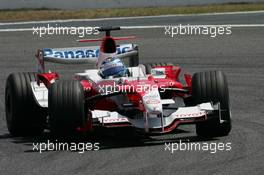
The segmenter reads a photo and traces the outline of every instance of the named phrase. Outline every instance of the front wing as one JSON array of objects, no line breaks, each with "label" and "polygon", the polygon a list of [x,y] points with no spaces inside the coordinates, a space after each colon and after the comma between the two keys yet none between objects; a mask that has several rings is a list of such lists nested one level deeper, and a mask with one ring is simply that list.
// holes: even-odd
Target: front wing
[{"label": "front wing", "polygon": [[106,127],[110,127],[131,126],[140,129],[147,131],[145,132],[158,133],[164,133],[169,132],[177,128],[178,124],[194,123],[206,120],[212,116],[218,115],[220,109],[219,104],[214,105],[209,102],[207,103],[203,103],[195,106],[187,107],[180,107],[176,110],[164,110],[163,114],[158,116],[155,114],[151,114],[145,113],[143,118],[134,118],[134,119],[123,116],[116,112],[113,112],[97,110],[92,111],[93,121],[97,126]]}]

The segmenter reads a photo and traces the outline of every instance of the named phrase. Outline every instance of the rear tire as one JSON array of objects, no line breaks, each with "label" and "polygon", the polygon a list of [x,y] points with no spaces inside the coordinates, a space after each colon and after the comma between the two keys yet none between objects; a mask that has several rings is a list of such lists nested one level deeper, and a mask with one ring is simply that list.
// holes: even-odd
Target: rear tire
[{"label": "rear tire", "polygon": [[6,82],[5,95],[5,102],[6,116],[7,126],[9,131],[11,135],[16,136],[38,135],[42,133],[44,129],[46,123],[47,111],[46,109],[39,106],[35,101],[31,87],[31,82],[36,80],[36,73],[14,73],[9,75]]},{"label": "rear tire", "polygon": [[79,81],[57,81],[59,82],[53,83],[49,91],[49,117],[50,129],[53,136],[68,136],[72,135],[76,133],[76,129],[85,125],[87,120],[87,117],[85,109],[84,92],[82,85]]},{"label": "rear tire", "polygon": [[199,104],[205,102],[211,102],[216,103],[220,102],[221,114],[221,119],[225,121],[221,124],[219,116],[204,122],[196,123],[196,132],[198,136],[205,137],[211,137],[224,136],[228,135],[231,130],[232,125],[231,124],[231,114],[230,109],[229,98],[228,85],[226,77],[221,71],[210,71],[208,72],[194,73],[192,80],[192,99],[195,104]]}]

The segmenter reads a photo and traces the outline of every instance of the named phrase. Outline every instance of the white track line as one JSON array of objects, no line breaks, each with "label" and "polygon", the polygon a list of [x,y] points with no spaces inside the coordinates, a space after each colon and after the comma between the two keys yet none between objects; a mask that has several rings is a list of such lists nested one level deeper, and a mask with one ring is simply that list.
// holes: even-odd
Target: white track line
[{"label": "white track line", "polygon": [[[264,27],[264,24],[224,24],[222,25],[180,25],[183,26],[183,27],[185,26],[206,27],[229,27],[236,28],[253,27]],[[161,28],[165,28],[165,27],[165,25],[155,25],[151,26],[152,25],[148,26],[121,26],[121,29],[148,29]],[[0,32],[19,32],[30,31],[34,31],[34,29],[32,28],[10,28],[6,29],[0,29]],[[166,26],[175,27],[180,26],[178,25],[167,25]],[[58,25],[57,27],[59,27]]]},{"label": "white track line", "polygon": [[17,25],[34,24],[53,23],[58,23],[77,22],[82,22],[97,21],[116,20],[136,19],[140,19],[155,18],[163,18],[170,17],[189,16],[207,16],[224,15],[228,15],[245,14],[249,14],[264,13],[264,11],[245,11],[243,12],[232,12],[214,13],[210,13],[192,14],[183,14],[167,15],[149,16],[144,16],[126,17],[120,17],[106,18],[88,19],[75,19],[57,20],[38,21],[32,21],[18,22],[14,22],[0,23],[0,26],[11,25]]},{"label": "white track line", "polygon": [[[198,27],[264,27],[264,24],[224,24],[220,25],[222,24],[214,25],[189,25],[181,24],[181,26],[188,26],[193,27],[191,26]],[[151,26],[121,26],[121,29],[143,29],[160,28],[164,28],[168,26],[175,27],[176,27],[180,25],[155,25]]]},{"label": "white track line", "polygon": [[8,29],[0,29],[0,32],[17,32],[22,31],[20,32],[27,31],[33,31],[33,28],[10,28]]}]

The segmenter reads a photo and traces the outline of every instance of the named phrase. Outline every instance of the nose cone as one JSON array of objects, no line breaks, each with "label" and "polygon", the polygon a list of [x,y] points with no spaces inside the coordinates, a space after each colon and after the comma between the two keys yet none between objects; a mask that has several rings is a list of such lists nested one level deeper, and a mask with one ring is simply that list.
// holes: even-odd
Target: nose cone
[{"label": "nose cone", "polygon": [[162,105],[160,96],[158,90],[153,90],[155,91],[152,91],[146,94],[142,97],[143,103],[147,112],[152,113],[162,113]]}]

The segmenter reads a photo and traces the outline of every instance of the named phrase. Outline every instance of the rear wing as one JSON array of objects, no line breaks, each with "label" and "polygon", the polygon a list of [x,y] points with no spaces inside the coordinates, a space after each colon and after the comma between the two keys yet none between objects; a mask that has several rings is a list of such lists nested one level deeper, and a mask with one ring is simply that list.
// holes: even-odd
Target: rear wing
[{"label": "rear wing", "polygon": [[[81,64],[94,63],[96,64],[99,54],[99,46],[89,46],[87,47],[83,47],[61,48],[46,48],[38,50],[37,54],[35,55],[39,62],[38,69],[39,72],[45,72],[45,67],[44,63],[46,62],[50,62],[64,64]],[[134,66],[138,65],[138,46],[135,44],[120,44],[122,45],[117,45],[116,53],[118,58],[123,59],[129,58],[129,66]]]}]

